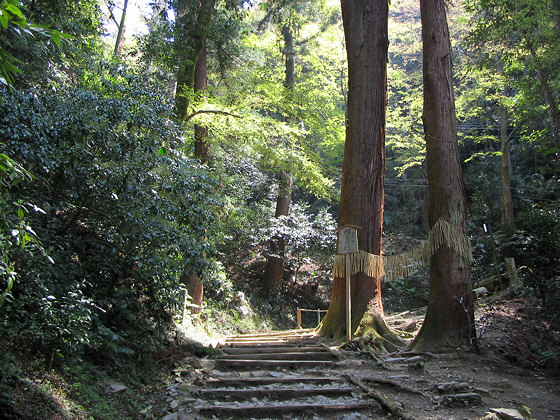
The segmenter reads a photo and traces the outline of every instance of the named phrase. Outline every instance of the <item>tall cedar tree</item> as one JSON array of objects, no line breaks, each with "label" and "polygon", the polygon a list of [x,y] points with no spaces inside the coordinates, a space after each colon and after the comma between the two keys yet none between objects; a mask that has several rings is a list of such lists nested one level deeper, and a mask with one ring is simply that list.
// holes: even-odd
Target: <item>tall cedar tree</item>
[{"label": "tall cedar tree", "polygon": [[[281,290],[284,268],[285,240],[282,237],[278,236],[271,239],[270,249],[271,255],[268,260],[265,281],[265,288],[269,294],[273,294],[277,293]],[[293,32],[288,22],[282,28],[282,33],[284,41],[285,69],[285,75],[284,86],[286,95],[290,103],[293,99],[293,92],[295,85],[295,53]],[[275,213],[275,218],[289,215],[289,209],[291,202],[291,196],[293,185],[293,175],[287,171],[282,170],[277,173],[278,185],[278,192]],[[284,117],[286,122],[290,122],[290,117]]]},{"label": "tall cedar tree", "polygon": [[177,114],[180,121],[184,120],[188,113],[189,99],[190,90],[194,89],[195,75],[195,70],[197,62],[204,47],[209,25],[215,8],[216,0],[200,0],[195,3],[191,0],[178,0],[176,6],[176,40],[175,38],[176,49],[179,55],[179,67],[177,75],[177,86],[175,99]]},{"label": "tall cedar tree", "polygon": [[[204,40],[202,49],[196,62],[194,78],[194,93],[200,95],[204,95],[207,87],[207,65],[206,40]],[[204,294],[204,288],[200,273],[190,273],[187,288],[189,296],[191,296],[192,302],[195,306],[191,309],[193,313],[200,313],[202,306]],[[209,154],[209,149],[207,139],[208,135],[208,131],[207,127],[195,123],[194,128],[195,139],[194,156],[205,164],[208,162]]]},{"label": "tall cedar tree", "polygon": [[[441,218],[447,221],[459,231],[465,235],[465,195],[457,142],[454,98],[452,87],[452,66],[450,40],[444,0],[420,0],[422,26],[424,99],[423,119],[426,144],[429,194],[429,216],[431,227]],[[431,257],[428,307],[424,323],[412,346],[419,350],[433,350],[474,344],[475,336],[473,317],[473,305],[470,275],[470,265],[467,259],[444,244]]]},{"label": "tall cedar tree", "polygon": [[[216,0],[202,0],[195,3],[189,0],[178,0],[176,6],[177,17],[176,22],[176,48],[180,58],[175,99],[177,115],[180,122],[188,116],[189,96],[191,89],[196,93],[203,95],[207,85],[206,40],[210,21],[214,12]],[[187,284],[187,289],[194,305],[193,310],[194,314],[200,312],[203,299],[203,284],[199,273],[184,273],[183,282]],[[205,127],[195,124],[195,157],[205,164],[208,160],[207,131]]]},{"label": "tall cedar tree", "polygon": [[[385,149],[385,117],[387,78],[388,38],[388,0],[343,0],[341,4],[348,62],[348,92],[347,121],[340,203],[339,226],[348,224],[362,226],[358,233],[359,249],[379,256],[382,252],[382,238],[384,203]],[[372,314],[373,330],[392,341],[395,339],[385,324],[381,294],[380,278],[371,277],[359,272],[351,277],[352,321],[352,332],[357,329],[366,311]],[[345,277],[335,277],[329,309],[321,327],[321,334],[333,337],[342,337],[345,331]]]}]

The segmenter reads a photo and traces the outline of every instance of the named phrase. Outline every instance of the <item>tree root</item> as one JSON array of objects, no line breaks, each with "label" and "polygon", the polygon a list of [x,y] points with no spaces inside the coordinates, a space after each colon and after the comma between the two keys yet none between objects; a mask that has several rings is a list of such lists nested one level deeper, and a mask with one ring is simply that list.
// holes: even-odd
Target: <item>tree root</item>
[{"label": "tree root", "polygon": [[420,395],[431,399],[431,396],[426,393],[422,391],[402,384],[396,381],[387,378],[381,377],[364,377],[361,381],[380,383],[380,384],[389,385],[394,387],[402,391],[406,392]]},{"label": "tree root", "polygon": [[368,343],[373,349],[381,353],[394,352],[400,350],[408,343],[400,337],[388,327],[383,318],[380,314],[374,311],[367,311],[362,318],[355,335],[362,336],[362,339],[368,337],[372,343]]},{"label": "tree root", "polygon": [[396,416],[404,420],[417,420],[417,418],[412,415],[405,410],[398,406],[398,404],[367,386],[363,384],[360,380],[347,373],[343,376],[345,376],[348,381],[357,386],[369,396],[373,398],[383,407],[391,413]]}]

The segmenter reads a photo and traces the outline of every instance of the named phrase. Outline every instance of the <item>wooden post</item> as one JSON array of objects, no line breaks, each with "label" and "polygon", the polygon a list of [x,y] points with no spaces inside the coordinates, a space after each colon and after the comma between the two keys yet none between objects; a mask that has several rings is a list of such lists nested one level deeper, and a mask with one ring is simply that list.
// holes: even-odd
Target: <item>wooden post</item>
[{"label": "wooden post", "polygon": [[357,230],[361,227],[353,225],[345,225],[336,230],[338,231],[337,254],[345,255],[346,302],[346,337],[348,341],[352,339],[351,304],[351,259],[350,254],[359,252],[357,234]]},{"label": "wooden post", "polygon": [[492,251],[493,261],[498,279],[500,288],[502,287],[502,283],[501,274],[499,268],[497,256],[497,252],[494,237],[493,232],[489,223],[485,223],[484,228],[485,232],[489,234],[490,238],[491,247]]},{"label": "wooden post", "polygon": [[187,305],[188,297],[189,296],[188,293],[187,289],[184,289],[184,297],[182,315],[182,325],[184,325],[186,318]]},{"label": "wooden post", "polygon": [[516,266],[514,258],[505,258],[505,263],[508,275],[510,281],[510,285],[516,284],[518,282],[518,278]]},{"label": "wooden post", "polygon": [[345,256],[345,267],[346,289],[346,325],[347,339],[349,342],[352,338],[351,307],[351,282],[350,284],[351,272],[350,255],[348,252]]},{"label": "wooden post", "polygon": [[318,321],[317,325],[319,326],[321,321],[321,313],[319,307],[317,310],[317,321]]},{"label": "wooden post", "polygon": [[302,328],[302,322],[301,309],[299,308],[297,308],[297,328]]}]

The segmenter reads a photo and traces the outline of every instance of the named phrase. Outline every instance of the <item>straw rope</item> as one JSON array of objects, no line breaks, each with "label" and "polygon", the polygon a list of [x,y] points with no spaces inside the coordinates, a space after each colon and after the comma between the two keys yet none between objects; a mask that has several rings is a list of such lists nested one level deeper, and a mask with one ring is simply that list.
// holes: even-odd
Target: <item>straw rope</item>
[{"label": "straw rope", "polygon": [[[441,218],[433,226],[427,240],[410,250],[401,254],[389,256],[372,255],[364,251],[350,254],[351,275],[362,272],[371,277],[383,276],[390,281],[408,276],[418,268],[429,265],[430,259],[443,244],[454,250],[455,254],[471,264],[473,260],[470,239],[461,231]],[[335,255],[333,271],[335,277],[345,277],[345,255]]]}]

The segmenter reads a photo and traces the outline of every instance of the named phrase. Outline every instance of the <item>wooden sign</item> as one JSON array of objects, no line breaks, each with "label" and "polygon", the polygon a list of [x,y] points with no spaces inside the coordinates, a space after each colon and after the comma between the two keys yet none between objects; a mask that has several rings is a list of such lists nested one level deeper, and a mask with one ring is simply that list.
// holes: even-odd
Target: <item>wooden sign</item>
[{"label": "wooden sign", "polygon": [[351,327],[352,323],[351,318],[351,300],[350,265],[351,259],[350,254],[357,253],[359,249],[358,246],[357,232],[360,227],[352,225],[344,225],[338,229],[338,233],[337,254],[345,254],[345,274],[346,308],[346,337],[349,342],[352,338],[352,331]]},{"label": "wooden sign", "polygon": [[358,228],[356,226],[346,225],[338,229],[338,254],[342,254],[353,253],[358,252],[358,245],[357,232]]}]

